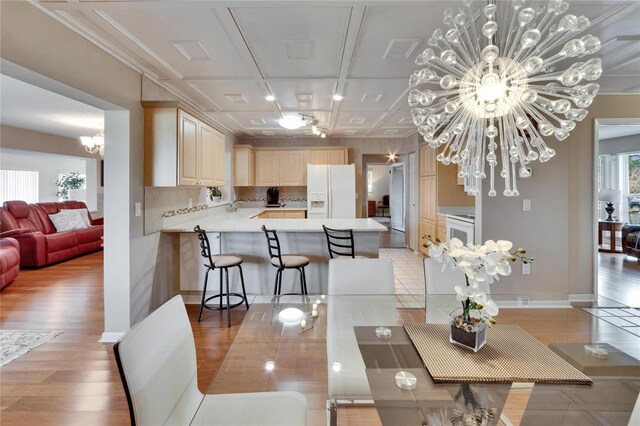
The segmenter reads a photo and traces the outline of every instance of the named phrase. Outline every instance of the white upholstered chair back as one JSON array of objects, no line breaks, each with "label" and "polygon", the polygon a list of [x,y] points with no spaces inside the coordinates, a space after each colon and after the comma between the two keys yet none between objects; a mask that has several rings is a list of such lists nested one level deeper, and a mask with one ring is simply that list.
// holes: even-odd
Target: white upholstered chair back
[{"label": "white upholstered chair back", "polygon": [[333,295],[368,294],[373,295],[395,294],[395,289],[393,267],[392,261],[388,259],[359,259],[337,258],[329,260],[328,294]]},{"label": "white upholstered chair back", "polygon": [[194,341],[187,313],[181,296],[175,296],[126,333],[114,347],[128,398],[133,409],[131,422],[135,425],[185,425],[189,424],[203,397],[197,387],[196,353]]},{"label": "white upholstered chair back", "polygon": [[[329,294],[327,326],[328,385],[330,399],[343,399],[366,400],[372,399],[364,364],[355,337],[353,326],[396,326],[396,311],[394,278],[392,261],[387,259],[358,259],[338,258],[330,260],[328,290]],[[334,371],[334,362],[343,366],[340,371]],[[353,297],[338,297],[353,295]]]}]

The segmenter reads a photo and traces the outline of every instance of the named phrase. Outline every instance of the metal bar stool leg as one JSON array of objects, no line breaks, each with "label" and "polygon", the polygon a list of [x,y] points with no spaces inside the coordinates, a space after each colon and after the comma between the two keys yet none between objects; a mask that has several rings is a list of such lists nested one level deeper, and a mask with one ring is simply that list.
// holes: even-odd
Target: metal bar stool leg
[{"label": "metal bar stool leg", "polygon": [[228,268],[224,268],[225,272],[226,282],[226,294],[227,304],[226,308],[227,314],[228,327],[232,326],[231,325],[230,306],[230,300],[229,283],[229,279]]},{"label": "metal bar stool leg", "polygon": [[277,295],[278,285],[278,278],[280,271],[279,269],[278,269],[275,276],[275,281],[273,294],[276,295]]},{"label": "metal bar stool leg", "polygon": [[221,310],[223,306],[222,302],[223,286],[223,268],[220,268],[220,274],[219,293],[221,296],[220,295],[219,306],[220,310]]},{"label": "metal bar stool leg", "polygon": [[303,295],[305,294],[304,283],[304,277],[303,279],[304,269],[302,268],[297,268],[300,274],[299,273],[300,285],[300,289],[301,293],[299,294]]},{"label": "metal bar stool leg", "polygon": [[305,267],[302,267],[301,272],[302,270],[302,277],[304,284],[304,295],[306,295],[308,294],[307,283],[306,278]]},{"label": "metal bar stool leg", "polygon": [[205,274],[204,288],[203,289],[202,295],[202,299],[197,320],[199,323],[201,319],[201,316],[205,302],[206,293],[208,280],[209,273],[212,269],[208,268]]},{"label": "metal bar stool leg", "polygon": [[282,295],[281,294],[282,278],[284,269],[279,269],[280,274],[279,275],[278,291],[278,295]]},{"label": "metal bar stool leg", "polygon": [[240,273],[241,285],[247,311],[249,308],[249,306],[247,296],[246,294],[242,268],[239,264],[238,266],[239,272]]}]

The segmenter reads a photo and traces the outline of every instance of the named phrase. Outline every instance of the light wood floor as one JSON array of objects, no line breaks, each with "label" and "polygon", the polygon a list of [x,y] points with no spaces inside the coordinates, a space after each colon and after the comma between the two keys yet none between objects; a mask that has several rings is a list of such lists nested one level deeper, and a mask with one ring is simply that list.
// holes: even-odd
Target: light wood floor
[{"label": "light wood floor", "polygon": [[640,263],[635,258],[629,257],[624,254],[599,252],[599,259],[598,270],[599,280],[598,284],[599,288],[599,295],[631,307],[640,307]]},{"label": "light wood floor", "polygon": [[[0,425],[126,425],[129,421],[127,405],[112,352],[112,345],[98,343],[103,327],[102,278],[102,253],[96,253],[43,269],[22,271],[18,278],[0,293],[0,329],[59,329],[65,331],[61,335],[0,369]],[[594,338],[609,339],[624,339],[632,335],[577,309],[503,309],[499,317],[500,323],[517,323],[545,344],[556,342],[585,342]],[[206,312],[201,323],[195,323],[196,306],[188,306],[197,348],[199,384],[202,391],[216,372],[246,313],[241,309],[232,310],[232,327],[227,329],[224,316],[215,312]],[[317,381],[305,384],[313,391],[313,410],[310,414],[310,424],[324,424],[325,418],[321,405],[326,386],[326,366],[315,366]],[[364,409],[343,409],[339,416],[341,424],[375,424],[375,411]],[[505,411],[516,424],[528,397],[527,391],[513,394],[509,399]],[[424,311],[420,309],[400,309],[398,314],[405,321],[424,321]],[[293,374],[291,384],[282,383],[283,387],[300,385]],[[299,369],[305,369],[306,365],[301,363]],[[640,347],[636,341],[629,344]]]}]

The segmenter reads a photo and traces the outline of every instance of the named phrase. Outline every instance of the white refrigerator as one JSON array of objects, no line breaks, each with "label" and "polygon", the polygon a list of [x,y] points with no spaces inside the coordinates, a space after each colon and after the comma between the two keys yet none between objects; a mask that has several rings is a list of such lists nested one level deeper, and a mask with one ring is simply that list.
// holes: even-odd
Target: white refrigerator
[{"label": "white refrigerator", "polygon": [[355,164],[349,165],[308,165],[307,174],[307,218],[356,218]]}]

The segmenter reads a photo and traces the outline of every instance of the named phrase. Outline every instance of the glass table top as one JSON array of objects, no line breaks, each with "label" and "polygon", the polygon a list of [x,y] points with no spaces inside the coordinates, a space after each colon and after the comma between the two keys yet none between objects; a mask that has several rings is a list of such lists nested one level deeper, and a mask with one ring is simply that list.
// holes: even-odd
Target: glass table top
[{"label": "glass table top", "polygon": [[[536,309],[502,309],[497,319],[501,323],[517,324],[593,380],[593,385],[571,385],[516,383],[484,383],[446,384],[434,383],[401,324],[411,322],[447,323],[449,314],[458,304],[453,296],[429,296],[423,308],[398,308],[397,296],[355,295],[351,296],[256,296],[221,366],[206,390],[205,394],[294,390],[304,394],[308,402],[308,424],[327,424],[327,401],[332,401],[338,416],[349,415],[348,411],[368,406],[368,411],[357,411],[373,424],[393,425],[453,424],[464,419],[477,419],[477,424],[566,425],[610,424],[615,425],[640,424],[640,337],[611,322],[611,318],[601,317],[580,308]],[[415,376],[415,389],[407,390],[396,385],[396,376],[400,371]],[[597,345],[599,351],[585,351],[585,345]],[[382,335],[379,327],[390,329],[391,337]]]}]

